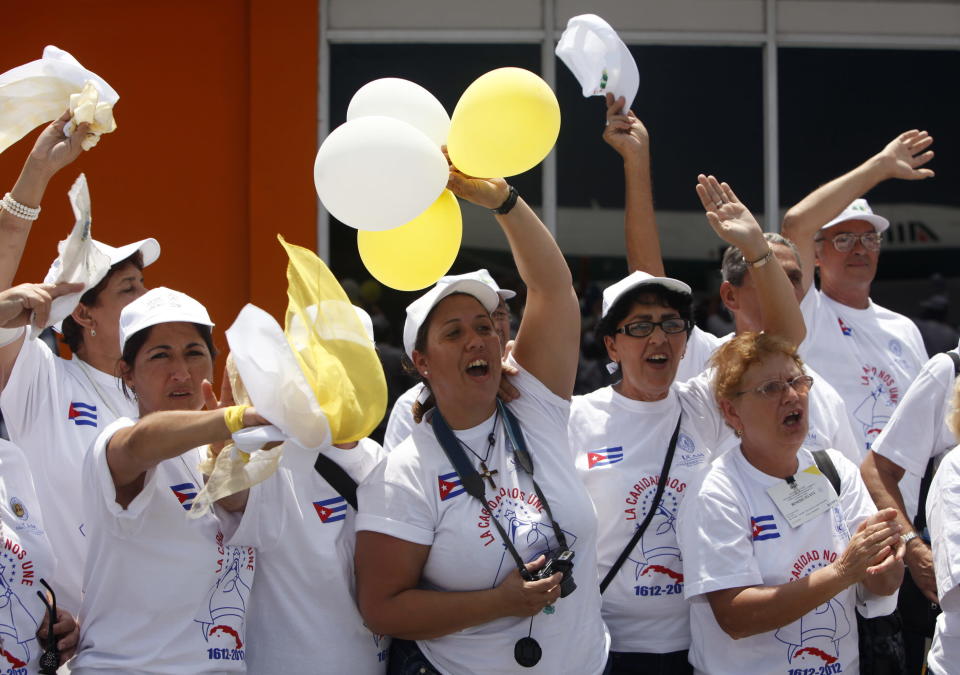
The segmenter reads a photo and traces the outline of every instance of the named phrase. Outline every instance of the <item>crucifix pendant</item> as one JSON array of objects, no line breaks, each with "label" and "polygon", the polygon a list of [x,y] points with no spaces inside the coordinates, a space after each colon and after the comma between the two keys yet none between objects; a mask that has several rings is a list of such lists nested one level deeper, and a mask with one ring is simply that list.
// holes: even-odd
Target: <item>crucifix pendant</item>
[{"label": "crucifix pendant", "polygon": [[488,481],[491,488],[495,490],[496,486],[493,480],[493,476],[498,474],[497,470],[490,471],[483,460],[480,462],[481,472],[478,473],[482,479]]}]

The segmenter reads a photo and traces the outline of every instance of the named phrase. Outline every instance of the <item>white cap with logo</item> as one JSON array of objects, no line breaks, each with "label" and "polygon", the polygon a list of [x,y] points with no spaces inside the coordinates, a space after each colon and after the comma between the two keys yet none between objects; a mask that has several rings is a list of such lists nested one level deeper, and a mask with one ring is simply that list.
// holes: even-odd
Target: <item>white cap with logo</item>
[{"label": "white cap with logo", "polygon": [[122,352],[128,339],[141,330],[161,323],[187,322],[211,327],[215,325],[210,318],[206,308],[200,303],[186,294],[163,287],[158,287],[147,292],[123,308],[120,317],[120,347]]},{"label": "white cap with logo", "polygon": [[515,296],[516,292],[500,288],[485,269],[465,274],[446,276],[437,281],[434,287],[407,307],[403,335],[404,350],[411,359],[418,332],[432,309],[442,300],[453,293],[465,293],[476,298],[488,312],[493,312],[499,304],[501,298],[506,300]]},{"label": "white cap with logo", "polygon": [[676,279],[664,277],[655,277],[643,271],[636,271],[605,289],[602,298],[602,311],[601,318],[605,318],[609,312],[626,293],[642,286],[659,286],[686,295],[692,295],[692,290],[689,285]]},{"label": "white cap with logo", "polygon": [[872,225],[877,233],[881,233],[888,229],[890,223],[887,219],[881,216],[874,214],[866,199],[860,198],[855,200],[848,206],[836,217],[821,227],[821,230],[826,229],[847,221],[858,220],[866,221]]}]

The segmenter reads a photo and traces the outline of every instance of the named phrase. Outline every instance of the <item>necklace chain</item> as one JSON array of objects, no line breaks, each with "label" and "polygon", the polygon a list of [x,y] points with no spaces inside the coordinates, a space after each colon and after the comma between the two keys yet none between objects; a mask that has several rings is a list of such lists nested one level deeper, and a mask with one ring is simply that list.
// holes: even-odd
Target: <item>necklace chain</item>
[{"label": "necklace chain", "polygon": [[494,419],[493,427],[487,437],[487,448],[484,456],[482,457],[466,443],[457,436],[456,437],[458,442],[466,449],[485,465],[496,442],[496,437],[497,423],[499,419],[499,410],[497,410]]}]

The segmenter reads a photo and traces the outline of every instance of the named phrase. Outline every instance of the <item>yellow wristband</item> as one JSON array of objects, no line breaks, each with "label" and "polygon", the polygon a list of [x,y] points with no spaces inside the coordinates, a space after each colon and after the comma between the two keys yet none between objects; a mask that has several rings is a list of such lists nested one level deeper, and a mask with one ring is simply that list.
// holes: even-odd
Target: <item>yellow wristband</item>
[{"label": "yellow wristband", "polygon": [[236,405],[224,408],[223,411],[225,425],[232,434],[244,428],[243,420],[244,412],[251,406],[245,405]]}]

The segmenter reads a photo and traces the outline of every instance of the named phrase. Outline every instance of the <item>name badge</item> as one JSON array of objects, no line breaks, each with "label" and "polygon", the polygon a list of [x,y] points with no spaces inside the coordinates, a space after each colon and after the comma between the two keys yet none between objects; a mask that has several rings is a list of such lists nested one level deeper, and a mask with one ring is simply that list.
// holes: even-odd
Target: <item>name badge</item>
[{"label": "name badge", "polygon": [[838,498],[831,485],[815,464],[793,476],[793,482],[780,482],[767,489],[768,494],[791,527],[797,528],[825,512],[838,502]]}]

